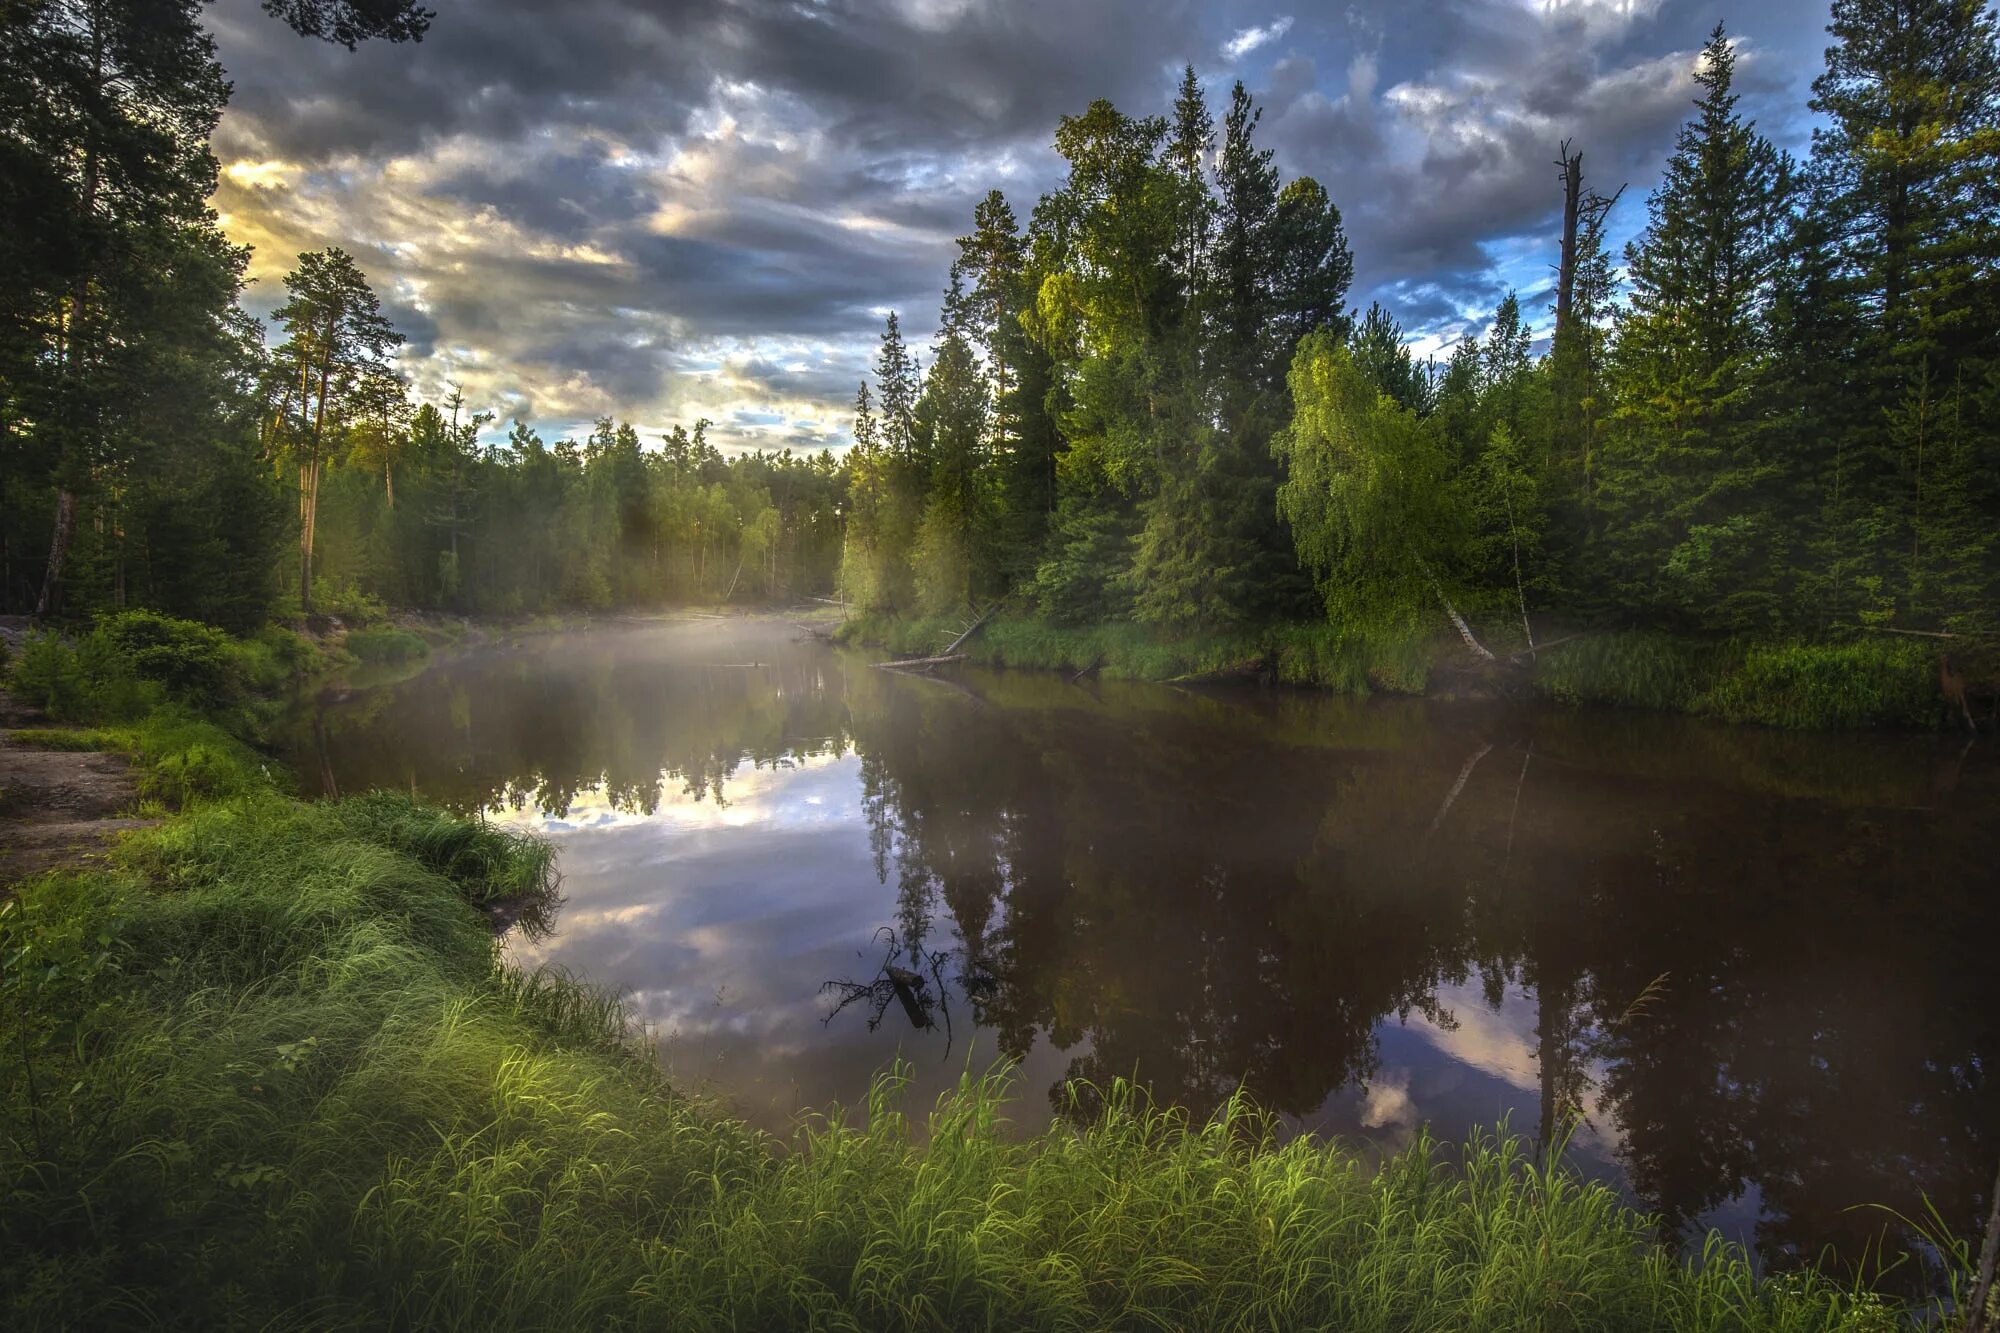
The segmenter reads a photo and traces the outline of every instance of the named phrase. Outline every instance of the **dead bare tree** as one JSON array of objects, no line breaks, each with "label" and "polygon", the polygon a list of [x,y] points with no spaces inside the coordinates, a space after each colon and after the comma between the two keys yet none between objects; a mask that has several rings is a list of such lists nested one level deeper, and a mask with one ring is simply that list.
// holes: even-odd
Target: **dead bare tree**
[{"label": "dead bare tree", "polygon": [[1567,329],[1573,316],[1576,280],[1577,248],[1582,196],[1582,152],[1571,153],[1571,140],[1566,139],[1560,144],[1558,164],[1563,185],[1564,201],[1559,261],[1556,312],[1556,336]]}]

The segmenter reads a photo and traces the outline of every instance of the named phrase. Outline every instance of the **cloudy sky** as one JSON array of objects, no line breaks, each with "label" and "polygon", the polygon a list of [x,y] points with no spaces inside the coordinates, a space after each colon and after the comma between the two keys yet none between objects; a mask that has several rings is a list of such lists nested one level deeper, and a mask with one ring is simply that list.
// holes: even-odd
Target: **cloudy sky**
[{"label": "cloudy sky", "polygon": [[1810,135],[1804,104],[1824,46],[1825,0],[1351,0],[1343,5],[1276,0],[586,0],[429,0],[438,16],[422,44],[343,50],[298,40],[249,0],[218,0],[211,13],[235,95],[215,141],[225,171],[216,204],[232,237],[255,246],[251,307],[266,313],[299,251],[340,244],[360,261],[408,342],[403,361],[419,396],[435,399],[457,383],[470,403],[531,421],[551,439],[613,414],[651,433],[706,415],[724,447],[843,446],[852,394],[888,308],[920,335],[932,327],[953,244],[985,190],[1003,188],[1023,220],[1061,171],[1050,145],[1056,119],[1104,96],[1132,114],[1165,111],[1182,65],[1192,62],[1218,109],[1240,78],[1266,107],[1261,135],[1287,173],[1317,176],[1343,211],[1356,260],[1355,304],[1381,298],[1426,350],[1479,325],[1510,286],[1540,307],[1554,245],[1557,143],[1573,137],[1598,188],[1629,184],[1619,235],[1642,223],[1645,196],[1690,105],[1693,54],[1719,17],[1740,40],[1739,90],[1766,134],[1797,149]]}]

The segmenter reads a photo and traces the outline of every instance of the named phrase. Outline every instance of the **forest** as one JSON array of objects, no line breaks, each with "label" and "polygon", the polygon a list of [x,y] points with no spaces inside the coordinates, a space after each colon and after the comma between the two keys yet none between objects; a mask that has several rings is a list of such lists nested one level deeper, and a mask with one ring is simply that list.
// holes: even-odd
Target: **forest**
[{"label": "forest", "polygon": [[[1991,766],[1978,738],[1796,735],[1813,727],[1983,725],[2000,683],[2000,25],[1982,0],[1834,0],[1803,160],[1761,135],[1739,102],[1738,48],[1720,25],[1685,63],[1690,112],[1644,202],[1596,172],[1589,125],[1549,147],[1549,289],[1508,293],[1435,359],[1377,302],[1362,311],[1344,219],[1368,181],[1285,179],[1246,81],[1214,107],[1193,63],[1163,110],[1091,102],[1052,127],[1063,180],[1034,202],[986,192],[947,266],[935,338],[920,346],[888,310],[841,449],[742,453],[708,420],[640,429],[614,415],[556,441],[459,393],[423,402],[369,241],[305,250],[258,299],[217,207],[225,26],[404,56],[446,17],[400,0],[0,0],[0,1127],[0,1325],[23,1328],[1160,1328],[1992,1330],[2000,1216],[1992,1169]],[[801,933],[728,979],[849,952],[837,895],[860,902],[879,978],[846,983],[927,1026],[899,950],[956,956],[961,1006],[995,1041],[926,1109],[901,1045],[874,1048],[855,1104],[803,1104],[781,1132],[755,1126],[701,1073],[670,1070],[646,1003],[700,992],[678,968],[752,914]],[[1393,1151],[1292,1123],[1369,1079],[1392,1013],[1447,1029],[1446,987],[1469,1019],[1534,993],[1506,1050],[1533,1064],[1537,1130],[1491,1121],[1442,1143],[1415,1107]],[[1777,724],[1792,731],[1600,711],[1087,681],[1226,677],[1248,652],[1265,679],[1424,695],[1438,661],[1493,681],[1527,657],[1542,693]],[[740,1033],[802,1070],[839,1012],[817,976],[784,978],[781,1019]],[[1079,671],[922,677],[822,640],[922,649],[978,624],[970,658]],[[516,953],[593,923],[646,970],[633,990]],[[1624,1183],[1574,1170],[1562,1143],[1594,1113],[1623,1141]],[[1018,1097],[1038,1033],[1061,1047],[1044,1118]],[[584,619],[668,607],[795,606],[807,613]],[[670,899],[709,913],[652,956]],[[807,23],[868,17],[838,6],[765,6]],[[1739,1203],[1763,1251],[1728,1238],[1716,1211]]]},{"label": "forest", "polygon": [[[272,617],[385,606],[503,614],[829,596],[895,618],[954,614],[998,600],[1052,625],[1132,624],[1166,635],[1281,623],[1459,631],[1474,651],[1579,627],[1659,630],[1688,637],[1830,642],[1886,632],[1979,642],[2000,612],[2000,287],[2000,63],[1993,16],[1975,0],[1839,0],[1809,109],[1820,119],[1805,161],[1781,152],[1738,110],[1733,42],[1718,25],[1689,72],[1690,110],[1657,188],[1642,202],[1584,172],[1584,139],[1551,146],[1552,292],[1509,296],[1445,357],[1418,360],[1387,310],[1356,310],[1338,197],[1366,183],[1280,178],[1245,87],[1211,109],[1191,66],[1166,114],[1130,114],[1099,100],[1054,127],[1067,177],[1021,218],[999,190],[980,201],[952,265],[933,346],[913,348],[890,313],[843,452],[722,454],[700,420],[652,441],[607,418],[583,440],[549,441],[460,401],[414,404],[394,360],[400,341],[357,259],[338,249],[300,254],[268,328],[240,308],[246,253],[226,240],[207,201],[218,171],[208,143],[228,92],[197,5],[31,4],[6,43],[6,319],[0,323],[0,488],[5,610],[68,622],[134,605],[244,630]],[[407,6],[327,3],[268,6],[310,36],[399,38]],[[1605,241],[1618,211],[1641,208],[1645,224],[1620,256]]]}]

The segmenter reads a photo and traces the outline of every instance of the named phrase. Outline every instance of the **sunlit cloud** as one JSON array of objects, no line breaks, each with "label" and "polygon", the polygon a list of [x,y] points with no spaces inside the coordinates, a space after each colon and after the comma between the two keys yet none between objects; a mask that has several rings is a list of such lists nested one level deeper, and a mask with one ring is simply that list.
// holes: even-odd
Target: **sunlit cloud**
[{"label": "sunlit cloud", "polygon": [[1256,26],[1240,29],[1222,46],[1223,55],[1230,61],[1239,60],[1266,44],[1284,37],[1292,28],[1293,20],[1290,16],[1282,16],[1264,26]]}]

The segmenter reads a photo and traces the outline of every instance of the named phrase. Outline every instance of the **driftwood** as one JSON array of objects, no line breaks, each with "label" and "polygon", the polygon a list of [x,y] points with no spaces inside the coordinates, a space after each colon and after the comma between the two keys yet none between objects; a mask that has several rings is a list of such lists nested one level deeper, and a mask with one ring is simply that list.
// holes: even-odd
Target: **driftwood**
[{"label": "driftwood", "polygon": [[793,626],[815,639],[825,642],[832,642],[832,634],[822,627],[794,621]]},{"label": "driftwood", "polygon": [[1071,684],[1078,684],[1087,676],[1099,670],[1104,661],[1105,654],[1100,652],[1090,663],[1074,673],[1069,679]]},{"label": "driftwood", "polygon": [[962,653],[953,654],[949,653],[931,657],[906,659],[873,664],[880,669],[926,673],[938,667],[966,660],[966,655]]}]

